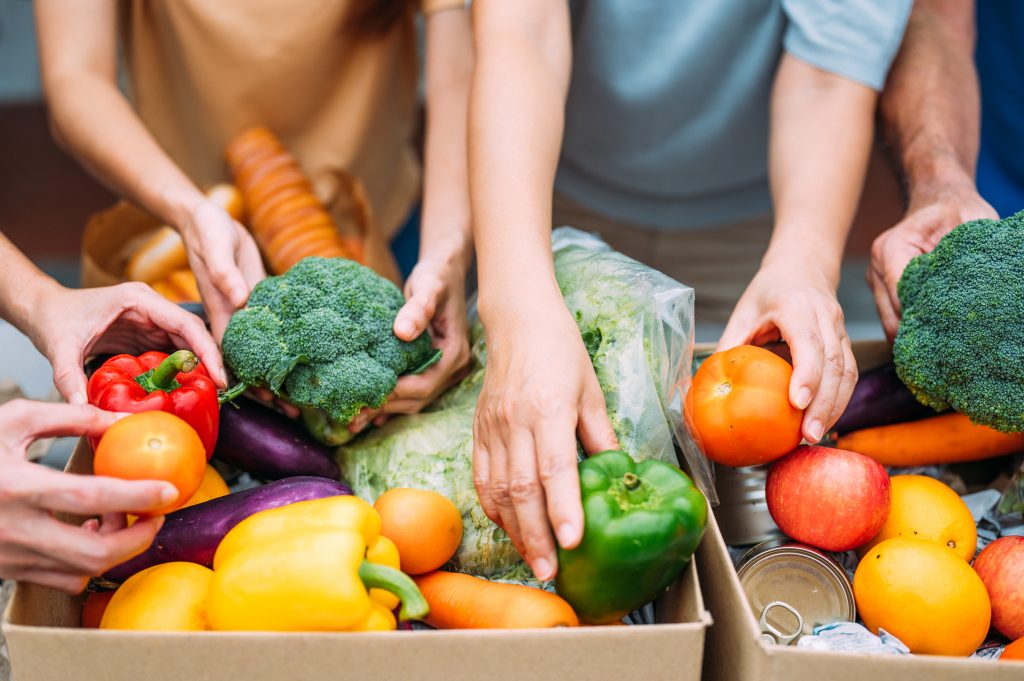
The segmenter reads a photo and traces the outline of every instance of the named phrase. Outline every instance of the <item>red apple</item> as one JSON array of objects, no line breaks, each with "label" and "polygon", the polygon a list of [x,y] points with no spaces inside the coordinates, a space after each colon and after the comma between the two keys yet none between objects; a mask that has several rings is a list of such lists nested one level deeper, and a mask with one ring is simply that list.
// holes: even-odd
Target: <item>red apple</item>
[{"label": "red apple", "polygon": [[994,541],[985,547],[974,560],[973,567],[984,583],[990,597],[992,609],[992,625],[1001,633],[1013,641],[1024,637],[1024,536],[1005,536]]},{"label": "red apple", "polygon": [[795,540],[830,551],[845,551],[853,549],[871,540],[879,531],[887,518],[890,507],[890,481],[884,467],[873,459],[855,452],[819,446],[801,446],[772,464],[767,477],[766,488],[767,505],[771,516],[782,531]]}]

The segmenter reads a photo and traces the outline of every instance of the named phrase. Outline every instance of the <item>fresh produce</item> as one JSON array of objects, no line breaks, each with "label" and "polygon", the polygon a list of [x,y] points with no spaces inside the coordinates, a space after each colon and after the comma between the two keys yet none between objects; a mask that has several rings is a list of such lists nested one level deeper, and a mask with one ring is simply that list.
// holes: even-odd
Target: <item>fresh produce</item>
[{"label": "fresh produce", "polygon": [[740,346],[727,351],[715,353],[702,363],[693,378],[693,385],[686,397],[685,410],[688,422],[707,457],[721,464],[732,466],[749,466],[767,463],[789,452],[800,443],[803,411],[792,406],[789,399],[789,388],[793,367],[782,358],[767,350],[753,346]]},{"label": "fresh produce", "polygon": [[90,377],[87,390],[90,403],[104,410],[122,412],[162,411],[179,416],[195,429],[202,442],[207,460],[212,454],[217,438],[219,422],[219,403],[217,388],[204,367],[200,366],[198,358],[189,350],[178,350],[170,355],[152,350],[136,357],[125,354],[116,355],[105,362]]},{"label": "fresh produce", "polygon": [[930,541],[949,548],[958,556],[969,563],[973,559],[977,544],[977,533],[975,523],[970,511],[957,493],[945,484],[928,476],[918,475],[899,475],[890,477],[891,489],[891,503],[888,517],[877,535],[857,551],[862,556],[879,543],[894,537],[913,537]]},{"label": "fresh produce", "polygon": [[198,489],[203,478],[206,460],[203,444],[191,426],[179,417],[163,411],[149,411],[129,415],[111,425],[101,438],[96,448],[93,464],[93,474],[131,480],[162,480],[172,483],[178,491],[178,496],[174,501],[158,509],[136,515],[149,516],[165,514],[180,508]]},{"label": "fresh produce", "polygon": [[1024,638],[1015,641],[1007,645],[998,659],[1001,661],[1024,661]]},{"label": "fresh produce", "polygon": [[858,547],[873,538],[883,526],[890,511],[890,480],[884,468],[874,460],[855,452],[819,446],[801,446],[772,465],[767,476],[765,492],[768,509],[772,518],[784,533],[798,541],[831,551],[842,552]]},{"label": "fresh produce", "polygon": [[171,562],[149,568],[132,576],[115,592],[102,617],[100,629],[155,631],[199,631],[207,629],[206,618],[206,603],[213,574],[210,569],[190,562]]},{"label": "fresh produce", "polygon": [[380,408],[395,386],[399,375],[420,372],[439,359],[440,351],[435,350],[427,333],[410,342],[400,341],[391,330],[398,311],[405,302],[402,293],[394,284],[359,264],[342,258],[310,258],[304,259],[281,276],[267,278],[256,285],[245,308],[233,314],[221,343],[225,360],[240,380],[250,387],[264,387],[302,408],[311,433],[326,444],[340,444],[353,437],[346,427],[363,407]]},{"label": "fresh produce", "polygon": [[213,630],[314,631],[364,630],[380,627],[378,605],[389,607],[374,595],[375,588],[390,592],[401,599],[400,619],[421,619],[429,613],[427,602],[408,576],[393,567],[373,562],[368,554],[379,540],[380,517],[369,504],[354,497],[334,497],[303,502],[254,514],[232,529],[218,548],[214,560],[214,574],[209,593],[207,616]]},{"label": "fresh produce", "polygon": [[339,479],[340,473],[332,451],[310,437],[301,424],[253,400],[240,398],[229,404],[222,405],[220,416],[220,432],[214,452],[215,458],[229,463],[259,478],[273,480],[291,476],[308,475]]},{"label": "fresh produce", "polygon": [[312,477],[292,477],[218,498],[168,514],[152,545],[144,552],[109,570],[103,577],[111,581],[122,582],[138,572],[154,565],[176,561],[189,561],[208,567],[212,565],[216,549],[229,530],[246,518],[260,511],[280,507],[300,501],[351,494],[351,490],[343,484],[331,479]]},{"label": "fresh produce", "polygon": [[913,653],[958,656],[972,654],[985,639],[989,629],[991,614],[989,597],[981,580],[968,564],[946,548],[922,539],[899,537],[884,541],[873,548],[859,563],[853,583],[857,609],[866,626],[875,634],[880,627],[900,639]]},{"label": "fresh produce", "polygon": [[967,416],[951,413],[909,422],[864,429],[840,436],[837,440],[837,446],[867,455],[886,466],[906,467],[981,460],[1024,450],[1024,433],[1002,433],[990,428],[973,424]]},{"label": "fresh produce", "polygon": [[362,262],[363,248],[359,240],[342,238],[332,217],[314,193],[313,188],[297,162],[266,127],[253,127],[241,133],[227,147],[226,156],[238,186],[244,195],[253,234],[273,272],[280,275],[306,256],[341,257]]},{"label": "fresh produce", "polygon": [[401,569],[408,574],[417,575],[438,569],[454,555],[461,541],[463,530],[462,517],[459,511],[449,499],[434,491],[403,488],[395,488],[384,493],[375,501],[374,507],[381,517],[381,534],[396,543],[401,559]]},{"label": "fresh produce", "polygon": [[578,465],[584,514],[584,534],[581,542],[574,550],[558,549],[558,571],[555,582],[556,590],[572,607],[582,621],[597,624],[613,622],[653,600],[675,580],[689,562],[703,534],[707,515],[707,501],[686,474],[671,464],[652,460],[637,464],[623,451],[608,451],[589,457]]},{"label": "fresh produce", "polygon": [[1001,633],[1011,640],[1024,639],[1024,536],[1004,536],[987,545],[974,560],[973,567],[983,582],[990,597],[992,610],[992,625]]},{"label": "fresh produce", "polygon": [[1020,342],[1024,315],[1024,254],[1019,247],[1024,239],[1024,211],[999,221],[984,219],[964,223],[943,237],[931,252],[915,257],[907,266],[897,287],[903,313],[893,350],[896,369],[902,379],[921,402],[938,410],[950,407],[970,417],[973,422],[1004,432],[1024,431],[1024,345]]},{"label": "fresh produce", "polygon": [[[566,304],[575,319],[593,364],[620,447],[636,460],[676,461],[676,438],[696,481],[710,481],[708,466],[687,433],[680,414],[679,399],[689,382],[690,324],[692,317],[692,291],[667,277],[610,249],[594,236],[560,227],[553,234],[555,273]],[[431,489],[450,499],[463,515],[464,539],[450,565],[453,570],[494,578],[527,581],[534,578],[507,536],[480,508],[472,478],[473,418],[486,364],[486,350],[481,325],[472,325],[472,363],[468,376],[419,414],[397,417],[337,451],[343,477],[361,497],[371,502],[392,487]]]},{"label": "fresh produce", "polygon": [[187,269],[180,269],[172,272],[162,279],[151,282],[150,285],[154,290],[165,298],[175,303],[185,303],[192,302],[197,303],[201,301],[201,295],[198,288],[198,283],[193,273]]},{"label": "fresh produce", "polygon": [[578,619],[571,606],[558,595],[531,586],[494,582],[466,574],[436,571],[414,578],[429,605],[430,613],[424,620],[433,627],[441,629],[498,629],[572,627],[579,626]]},{"label": "fresh produce", "polygon": [[81,622],[81,628],[99,628],[104,613],[115,591],[97,591],[89,593],[82,605]]},{"label": "fresh produce", "polygon": [[896,372],[894,365],[890,362],[861,374],[848,404],[845,410],[833,427],[834,431],[843,434],[866,428],[914,420],[934,415],[934,410],[920,403],[900,379]]},{"label": "fresh produce", "polygon": [[222,497],[230,494],[230,490],[221,475],[211,465],[207,464],[201,481],[199,487],[195,492],[181,508],[185,508],[199,504],[213,499]]}]

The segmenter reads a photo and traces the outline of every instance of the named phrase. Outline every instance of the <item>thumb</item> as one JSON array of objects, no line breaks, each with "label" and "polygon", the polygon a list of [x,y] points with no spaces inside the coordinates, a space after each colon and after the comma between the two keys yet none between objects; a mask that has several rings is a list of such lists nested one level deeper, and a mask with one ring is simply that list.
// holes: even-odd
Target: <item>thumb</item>
[{"label": "thumb", "polygon": [[70,356],[66,353],[60,353],[52,359],[53,382],[58,391],[69,404],[80,405],[87,404],[87,381],[78,359]]},{"label": "thumb", "polygon": [[395,320],[393,328],[396,336],[405,341],[413,340],[422,334],[428,327],[436,312],[443,288],[437,283],[429,284],[419,284],[412,290],[412,294],[400,310]]},{"label": "thumb", "polygon": [[64,435],[79,435],[100,436],[122,416],[116,413],[104,411],[89,405],[75,405],[44,403],[25,401],[19,407],[22,411],[21,418],[15,421],[20,427],[22,434],[32,439]]},{"label": "thumb", "polygon": [[748,343],[754,334],[753,324],[742,311],[734,311],[721,335],[715,351],[724,351],[740,345]]},{"label": "thumb", "polygon": [[578,418],[578,435],[584,450],[588,455],[608,450],[619,449],[619,444],[606,408],[605,399],[595,376],[592,382],[592,386],[585,392],[581,401]]}]

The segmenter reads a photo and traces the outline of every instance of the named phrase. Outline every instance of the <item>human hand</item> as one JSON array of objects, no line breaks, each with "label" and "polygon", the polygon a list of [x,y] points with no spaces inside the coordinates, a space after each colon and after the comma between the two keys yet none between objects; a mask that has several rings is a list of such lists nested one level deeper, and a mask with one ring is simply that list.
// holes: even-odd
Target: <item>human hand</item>
[{"label": "human hand", "polygon": [[266,276],[259,251],[251,235],[221,207],[209,201],[201,201],[180,229],[185,244],[190,266],[195,275],[214,337],[221,338],[233,312],[245,304],[253,287]]},{"label": "human hand", "polygon": [[396,317],[393,328],[395,335],[402,340],[410,341],[429,331],[436,347],[443,352],[440,361],[422,374],[402,376],[383,408],[379,410],[364,409],[352,422],[348,428],[353,432],[359,432],[371,421],[380,426],[389,415],[418,412],[461,378],[470,358],[465,293],[465,267],[438,261],[425,260],[416,265],[405,284],[404,291],[407,301]]},{"label": "human hand", "polygon": [[724,350],[743,344],[762,345],[782,338],[790,347],[794,368],[789,390],[789,400],[794,407],[805,410],[802,426],[802,434],[809,442],[818,442],[846,407],[858,377],[856,364],[844,323],[843,313],[836,298],[834,286],[825,276],[805,268],[781,265],[762,266],[753,279],[738,303],[720,340],[718,350]]},{"label": "human hand", "polygon": [[114,286],[90,289],[68,289],[57,286],[40,293],[37,310],[26,331],[36,346],[49,360],[52,366],[54,384],[67,401],[74,404],[85,404],[87,400],[87,381],[82,368],[86,358],[93,354],[139,352],[168,347],[190,349],[199,356],[216,384],[221,387],[226,386],[226,377],[219,349],[199,318],[165,299],[144,284],[132,282]]},{"label": "human hand", "polygon": [[577,465],[577,436],[588,454],[619,447],[607,413],[604,397],[578,330],[559,297],[556,306],[543,311],[534,299],[525,316],[508,315],[508,326],[488,331],[488,361],[474,422],[473,480],[484,512],[507,533],[538,579],[549,580],[557,573],[557,558],[552,535],[553,526],[559,545],[568,549],[577,546],[583,535],[583,513]]},{"label": "human hand", "polygon": [[[149,547],[162,524],[163,516],[141,519],[128,528],[124,528],[124,512],[142,512],[162,507],[178,497],[177,489],[169,483],[160,481],[126,481],[113,478],[76,475],[58,472],[26,460],[26,449],[36,439],[59,435],[99,436],[121,416],[91,406],[37,403],[24,400],[15,400],[0,407],[0,577],[37,583],[72,593],[82,592],[90,576],[98,575]],[[57,520],[54,512],[104,516],[103,524],[92,518],[79,528]]]},{"label": "human hand", "polygon": [[890,341],[895,338],[901,314],[897,285],[907,264],[916,256],[931,251],[944,236],[961,223],[982,218],[998,219],[997,213],[977,192],[972,186],[959,192],[945,192],[913,202],[904,219],[878,236],[872,244],[871,260],[867,273],[867,280],[872,290],[882,324]]}]

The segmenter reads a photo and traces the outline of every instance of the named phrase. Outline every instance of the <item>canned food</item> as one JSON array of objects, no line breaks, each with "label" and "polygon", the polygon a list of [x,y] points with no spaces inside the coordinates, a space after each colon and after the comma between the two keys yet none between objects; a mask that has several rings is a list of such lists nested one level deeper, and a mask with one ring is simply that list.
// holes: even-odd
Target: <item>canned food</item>
[{"label": "canned food", "polygon": [[856,621],[856,607],[851,583],[841,564],[832,556],[815,548],[783,538],[763,542],[754,547],[741,557],[737,565],[738,575],[755,618],[766,641],[787,645],[821,625],[844,621]]},{"label": "canned food", "polygon": [[784,536],[772,519],[767,507],[765,489],[768,465],[735,468],[715,464],[716,488],[719,499],[719,505],[715,510],[715,515],[725,542],[730,545],[751,545]]}]

